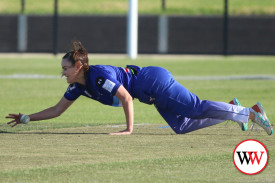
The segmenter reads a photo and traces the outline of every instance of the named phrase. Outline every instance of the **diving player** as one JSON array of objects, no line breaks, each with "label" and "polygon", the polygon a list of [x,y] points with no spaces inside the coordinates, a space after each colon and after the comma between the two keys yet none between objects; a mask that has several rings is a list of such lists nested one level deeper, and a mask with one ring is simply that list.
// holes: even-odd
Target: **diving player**
[{"label": "diving player", "polygon": [[66,53],[62,59],[61,65],[63,70],[62,74],[67,78],[67,81],[70,85],[61,100],[54,106],[39,112],[29,115],[11,114],[5,118],[14,119],[7,124],[13,124],[12,126],[22,123],[53,118],[60,115],[81,95],[111,106],[122,106],[125,113],[127,128],[123,131],[110,134],[113,135],[124,135],[131,134],[133,130],[134,116],[133,104],[132,99],[137,98],[141,102],[148,104],[154,104],[158,111],[165,120],[177,134],[182,134],[217,124],[227,120],[231,120],[237,122],[243,126],[247,126],[248,121],[251,120],[264,128],[268,135],[272,135],[273,129],[260,102],[251,108],[247,108],[222,102],[215,102],[207,100],[200,100],[197,96],[181,85],[174,79],[170,72],[163,68],[159,67],[141,67],[130,65],[125,68],[103,65],[89,65],[88,58],[88,54],[80,42],[77,41],[73,43],[74,50]]}]

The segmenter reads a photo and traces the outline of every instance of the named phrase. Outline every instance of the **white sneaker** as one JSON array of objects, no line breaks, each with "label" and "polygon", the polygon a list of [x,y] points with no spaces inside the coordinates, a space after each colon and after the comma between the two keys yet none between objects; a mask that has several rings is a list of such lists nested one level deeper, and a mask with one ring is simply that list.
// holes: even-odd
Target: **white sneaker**
[{"label": "white sneaker", "polygon": [[[248,127],[248,123],[244,122],[245,123],[237,122],[241,128],[243,132],[244,131],[247,131]],[[241,106],[241,104],[237,98],[234,98],[233,100],[228,103],[230,104],[240,106]]]},{"label": "white sneaker", "polygon": [[251,109],[250,107],[250,111],[254,113],[255,115],[255,119],[253,120],[252,121],[257,124],[261,127],[266,131],[268,135],[272,135],[273,133],[273,129],[271,124],[265,112],[263,107],[259,101],[257,104],[255,104]]}]

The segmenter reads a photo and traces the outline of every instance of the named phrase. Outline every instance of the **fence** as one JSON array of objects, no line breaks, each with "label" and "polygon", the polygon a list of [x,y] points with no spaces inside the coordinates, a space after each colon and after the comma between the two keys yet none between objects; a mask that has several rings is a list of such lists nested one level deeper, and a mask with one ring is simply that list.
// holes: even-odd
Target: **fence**
[{"label": "fence", "polygon": [[[236,16],[232,17],[228,16],[228,1],[224,0],[224,14],[221,16],[186,16],[152,15],[148,16],[142,15],[139,16],[139,30],[138,47],[139,53],[198,54],[262,54],[275,55],[275,40],[273,35],[275,31],[275,16]],[[68,16],[64,15],[58,15],[57,6],[57,0],[55,0],[55,10],[54,16],[48,15],[39,16],[37,15],[24,15],[24,8],[22,8],[20,15],[0,15],[0,26],[5,28],[0,29],[0,52],[51,52],[55,53],[67,51],[71,41],[74,39],[80,39],[86,46],[89,51],[95,53],[126,53],[126,35],[127,19],[126,15],[95,16],[89,15]],[[165,10],[165,1],[162,1],[162,6]]]}]

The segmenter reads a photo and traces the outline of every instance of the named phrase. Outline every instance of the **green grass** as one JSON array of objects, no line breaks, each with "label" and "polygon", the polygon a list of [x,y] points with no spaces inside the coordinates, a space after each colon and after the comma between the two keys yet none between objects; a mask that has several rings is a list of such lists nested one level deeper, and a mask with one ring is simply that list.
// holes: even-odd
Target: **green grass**
[{"label": "green grass", "polygon": [[[58,118],[22,125],[12,128],[5,124],[8,120],[4,118],[8,113],[33,113],[56,104],[66,91],[67,85],[64,79],[0,79],[0,148],[0,182],[125,182],[273,182],[275,178],[274,172],[275,164],[275,144],[274,135],[269,136],[264,132],[241,132],[238,125],[232,122],[226,128],[224,123],[183,135],[175,135],[170,128],[159,129],[159,127],[167,125],[157,112],[153,106],[143,104],[135,100],[135,124],[145,124],[135,126],[133,134],[129,136],[109,136],[108,133],[124,129],[125,122],[123,110],[119,108],[105,106],[81,96],[63,115]],[[233,57],[211,56],[140,56],[138,60],[133,61],[121,56],[97,56],[91,55],[91,64],[109,64],[119,66],[123,66],[127,64],[148,65],[157,65],[169,69],[174,75],[195,76],[210,76],[247,75],[274,75],[275,63],[273,56],[254,57],[250,56]],[[244,106],[252,106],[258,99],[262,102],[270,119],[274,125],[275,115],[273,110],[275,106],[274,99],[275,80],[210,80],[202,81],[180,80],[179,82],[203,99],[228,102],[236,95]],[[248,176],[241,173],[235,168],[232,159],[233,151],[237,144],[244,139],[257,139],[265,144],[269,153],[269,163],[265,170],[258,175]],[[23,56],[7,57],[0,56],[0,75],[29,74],[60,75],[60,56],[30,57]]]},{"label": "green grass", "polygon": [[[0,178],[1,182],[118,182],[233,182],[272,182],[275,178],[273,174],[275,153],[274,137],[269,137],[262,133],[259,134],[255,133],[242,133],[238,127],[231,125],[228,129],[221,125],[205,129],[185,135],[176,135],[171,132],[171,129],[161,129],[155,128],[159,125],[149,125],[142,127],[136,127],[134,135],[128,136],[110,136],[106,134],[111,130],[118,130],[102,126],[68,129],[61,129],[42,131],[34,131],[22,133],[1,134],[1,169]],[[233,150],[238,143],[246,138],[251,138],[259,140],[267,146],[269,153],[269,164],[263,172],[254,176],[248,176],[241,173],[235,168],[232,159]]]},{"label": "green grass", "polygon": [[[221,15],[223,12],[223,4],[224,0],[207,0],[207,2],[204,0],[166,0],[166,10],[162,12],[161,4],[161,0],[139,0],[139,14],[174,14],[197,15]],[[59,0],[59,10],[61,14],[126,14],[128,10],[128,0],[80,0],[76,1],[70,0]],[[275,0],[229,0],[229,13],[232,15],[275,15]],[[53,14],[54,0],[42,0],[38,1],[34,0],[26,0],[25,11],[28,14]],[[0,13],[17,14],[21,11],[21,0],[0,0]]]}]

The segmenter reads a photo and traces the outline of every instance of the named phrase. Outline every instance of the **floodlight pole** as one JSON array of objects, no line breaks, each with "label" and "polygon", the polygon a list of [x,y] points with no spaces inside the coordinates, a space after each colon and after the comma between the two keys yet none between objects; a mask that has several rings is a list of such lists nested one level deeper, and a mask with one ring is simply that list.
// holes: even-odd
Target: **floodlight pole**
[{"label": "floodlight pole", "polygon": [[127,23],[127,52],[128,56],[132,59],[136,59],[137,58],[138,46],[138,0],[129,0],[128,14]]}]

